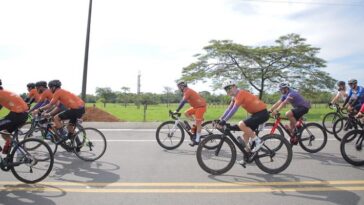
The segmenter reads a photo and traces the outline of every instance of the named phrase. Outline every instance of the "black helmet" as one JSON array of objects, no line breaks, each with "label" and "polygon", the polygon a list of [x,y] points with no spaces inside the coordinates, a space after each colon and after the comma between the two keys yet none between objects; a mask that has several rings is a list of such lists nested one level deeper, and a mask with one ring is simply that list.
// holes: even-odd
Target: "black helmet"
[{"label": "black helmet", "polygon": [[27,88],[31,88],[31,89],[35,88],[35,84],[33,83],[28,83],[27,86]]},{"label": "black helmet", "polygon": [[337,86],[345,86],[346,83],[343,81],[338,81]]},{"label": "black helmet", "polygon": [[279,84],[279,90],[281,90],[283,88],[289,88],[289,83],[283,82]]},{"label": "black helmet", "polygon": [[49,88],[54,87],[58,88],[61,87],[61,82],[58,80],[53,80],[49,82],[48,85]]},{"label": "black helmet", "polygon": [[352,79],[348,81],[348,84],[357,84],[357,80],[356,79]]},{"label": "black helmet", "polygon": [[181,86],[186,87],[187,87],[187,83],[183,81],[179,81],[177,84],[178,87],[183,87]]},{"label": "black helmet", "polygon": [[47,82],[45,81],[40,81],[36,82],[35,86],[38,87],[43,87],[47,88]]}]

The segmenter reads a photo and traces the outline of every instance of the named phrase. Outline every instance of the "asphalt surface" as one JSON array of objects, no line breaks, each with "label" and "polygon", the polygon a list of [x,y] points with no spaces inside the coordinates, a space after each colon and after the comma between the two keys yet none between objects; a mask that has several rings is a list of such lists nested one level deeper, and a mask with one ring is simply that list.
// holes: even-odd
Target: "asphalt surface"
[{"label": "asphalt surface", "polygon": [[274,175],[264,173],[254,164],[249,164],[245,169],[237,164],[226,174],[218,176],[211,175],[203,171],[197,163],[195,154],[196,148],[189,147],[187,139],[179,148],[169,151],[165,150],[158,145],[155,139],[155,128],[160,123],[131,123],[127,125],[123,123],[85,123],[85,126],[98,126],[108,139],[107,151],[103,157],[95,162],[85,162],[77,158],[74,154],[61,150],[56,153],[54,167],[50,175],[43,182],[33,185],[20,183],[10,172],[2,172],[0,179],[0,204],[35,204],[39,205],[62,204],[173,204],[287,204],[364,204],[364,167],[354,167],[348,164],[342,159],[339,149],[339,143],[331,135],[327,145],[321,152],[313,154],[306,153],[298,146],[293,147],[293,159],[290,165],[284,172]]}]

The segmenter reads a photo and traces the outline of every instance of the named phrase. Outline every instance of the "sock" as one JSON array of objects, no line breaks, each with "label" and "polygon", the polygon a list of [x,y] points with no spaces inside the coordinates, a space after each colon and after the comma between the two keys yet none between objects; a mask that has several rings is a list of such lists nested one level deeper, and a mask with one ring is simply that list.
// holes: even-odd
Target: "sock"
[{"label": "sock", "polygon": [[198,142],[200,141],[200,137],[201,133],[196,133],[196,137],[195,141]]}]

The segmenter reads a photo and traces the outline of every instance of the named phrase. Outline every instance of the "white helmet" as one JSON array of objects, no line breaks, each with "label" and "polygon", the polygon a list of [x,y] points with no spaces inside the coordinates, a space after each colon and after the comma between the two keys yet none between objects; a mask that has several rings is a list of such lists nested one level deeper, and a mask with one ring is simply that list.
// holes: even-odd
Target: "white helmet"
[{"label": "white helmet", "polygon": [[290,87],[289,83],[283,82],[279,84],[279,90],[281,90],[283,88],[289,88]]},{"label": "white helmet", "polygon": [[233,81],[232,80],[224,82],[222,87],[225,89],[226,87],[235,85],[237,84]]}]

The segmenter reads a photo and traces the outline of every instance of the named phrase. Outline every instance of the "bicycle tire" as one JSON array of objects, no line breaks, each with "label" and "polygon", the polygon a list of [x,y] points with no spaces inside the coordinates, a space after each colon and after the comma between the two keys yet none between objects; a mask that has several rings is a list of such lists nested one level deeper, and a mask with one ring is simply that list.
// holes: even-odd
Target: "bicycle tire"
[{"label": "bicycle tire", "polygon": [[[363,166],[364,164],[364,156],[362,153],[362,156],[357,160],[355,160],[353,156],[351,156],[348,152],[349,147],[351,146],[357,146],[357,143],[361,143],[360,152],[363,153],[363,146],[363,142],[364,134],[362,130],[353,130],[349,132],[343,137],[343,138],[340,144],[340,150],[342,157],[343,155],[344,160],[351,164],[355,166]],[[353,142],[353,137],[354,139],[358,138],[356,141],[355,145],[354,144],[350,144],[350,142]],[[353,148],[356,149],[358,152],[358,148],[357,147]],[[347,140],[350,138],[351,138],[351,140]]]},{"label": "bicycle tire", "polygon": [[[310,153],[315,153],[320,151],[326,146],[327,142],[327,134],[323,127],[320,124],[316,123],[306,123],[308,124],[304,124],[299,133],[299,143],[301,147],[301,148]],[[317,148],[311,148],[313,140],[319,142]],[[318,129],[319,134],[313,134],[313,130],[311,129]],[[304,136],[302,136],[305,131],[310,135],[308,137]],[[322,142],[323,143],[319,144],[321,140],[317,140],[319,136],[322,136]],[[309,144],[306,145],[304,142],[309,140]]]},{"label": "bicycle tire", "polygon": [[[37,150],[38,149],[42,146],[44,146],[47,151],[47,154],[49,154],[49,157],[41,161],[50,160],[49,166],[48,167],[45,173],[38,178],[31,180],[26,179],[20,176],[16,170],[14,169],[18,167],[19,166],[12,166],[10,169],[13,174],[19,181],[30,184],[39,182],[46,178],[52,170],[54,162],[54,156],[52,151],[50,147],[43,141],[39,139],[30,138],[22,141],[18,144],[16,146],[12,151],[10,155],[10,162],[14,162],[14,157],[16,152],[19,147],[24,146],[24,144],[31,142],[35,142],[40,144],[40,146],[37,146]],[[27,166],[29,165],[25,165],[23,166]],[[34,157],[33,161],[35,159]],[[37,164],[38,163],[34,164],[37,165]],[[32,173],[34,172],[29,172]]]},{"label": "bicycle tire", "polygon": [[339,141],[341,141],[343,136],[347,135],[345,134],[352,130],[356,130],[358,129],[358,125],[354,123],[347,117],[343,117],[339,119],[334,123],[333,129],[334,135],[334,137]]},{"label": "bicycle tire", "polygon": [[[327,113],[324,117],[322,123],[322,125],[326,132],[331,133],[329,134],[334,134],[333,127],[334,123],[339,119],[342,117],[336,112],[329,112],[331,113]],[[331,125],[331,129],[330,127]]]},{"label": "bicycle tire", "polygon": [[[281,172],[285,170],[290,164],[292,160],[292,147],[288,140],[281,136],[277,134],[267,134],[260,139],[265,142],[261,149],[258,152],[255,158],[255,162],[258,167],[258,168],[267,173],[272,174],[276,174]],[[277,156],[277,152],[281,150],[281,151],[285,151],[281,149],[285,147],[287,151],[287,157],[285,161],[279,167],[275,168],[271,168],[267,166],[266,166],[269,162],[267,163],[263,162],[262,159],[266,157],[270,157],[270,162],[274,162],[273,161],[273,157]],[[268,144],[267,141],[272,139],[275,144],[282,144],[281,148],[279,150],[271,149]],[[274,142],[277,141],[279,142]],[[275,147],[277,146],[272,146]]]},{"label": "bicycle tire", "polygon": [[[213,175],[220,175],[227,172],[228,171],[233,167],[236,160],[236,149],[233,143],[230,139],[226,137],[222,138],[222,135],[220,135],[214,134],[204,139],[199,145],[197,149],[196,155],[199,166],[206,172]],[[216,155],[216,151],[218,148],[221,149],[226,143],[226,147],[231,153],[230,159],[226,160],[228,161],[226,165],[225,165],[221,168],[213,168],[206,162],[207,158],[204,156],[204,148],[206,148],[205,144],[211,141],[212,140],[216,141],[218,140],[220,141],[219,146],[216,147],[216,150],[212,151],[211,149],[205,149],[211,153],[215,152],[215,156],[217,157]],[[221,154],[220,156],[225,153],[219,150],[219,154]],[[219,159],[217,161],[221,162],[224,160]]]},{"label": "bicycle tire", "polygon": [[[72,147],[71,148],[78,158],[85,161],[94,161],[99,159],[105,154],[107,147],[107,142],[106,138],[103,133],[99,130],[95,128],[91,128],[90,127],[86,128],[83,128],[73,135],[73,139],[72,137],[71,142]],[[90,153],[91,154],[86,154],[86,150],[88,150],[93,153],[95,153],[91,151],[95,150],[96,147],[99,148],[101,147],[100,152],[95,155]],[[76,139],[78,137],[82,137],[82,140],[80,145],[77,144]],[[85,154],[91,157],[87,157],[81,154]],[[80,150],[78,150],[77,151],[78,145]],[[95,139],[96,135],[98,138]]]},{"label": "bicycle tire", "polygon": [[[274,123],[266,123],[264,129],[264,130],[268,130],[270,132],[268,133],[263,132],[263,135],[261,130],[258,134],[259,137],[267,136],[266,135],[270,134],[272,127],[273,129]],[[272,134],[276,134],[284,138],[284,133],[283,129],[279,126],[276,127],[278,128],[276,128],[274,133]],[[281,143],[277,144],[278,145],[274,148],[270,148],[273,149],[275,151],[279,150],[283,146],[283,142],[281,140]],[[261,148],[264,149],[264,147]]]},{"label": "bicycle tire", "polygon": [[[48,145],[51,149],[53,154],[55,154],[57,152],[58,146],[54,141],[53,139],[45,139],[46,128],[40,127],[34,127],[30,130],[29,130],[28,134],[25,135],[24,139],[38,139],[42,140],[46,143],[48,144]],[[39,135],[35,137],[34,133],[38,131],[42,132],[41,133],[40,137]],[[36,147],[32,147],[34,148],[29,147],[26,149],[32,150],[38,148]]]},{"label": "bicycle tire", "polygon": [[[159,126],[156,131],[156,139],[159,145],[165,149],[170,150],[176,149],[178,147],[183,143],[185,137],[185,133],[184,130],[181,125],[177,124],[177,128],[176,131],[179,130],[181,134],[179,141],[177,141],[177,144],[171,146],[164,143],[167,138],[169,138],[169,141],[172,143],[173,142],[171,134],[169,132],[167,133],[167,137],[163,139],[161,139],[161,131],[164,126],[169,126],[173,127],[175,123],[175,121],[166,121],[159,125]],[[172,129],[168,127],[168,130]]]}]

